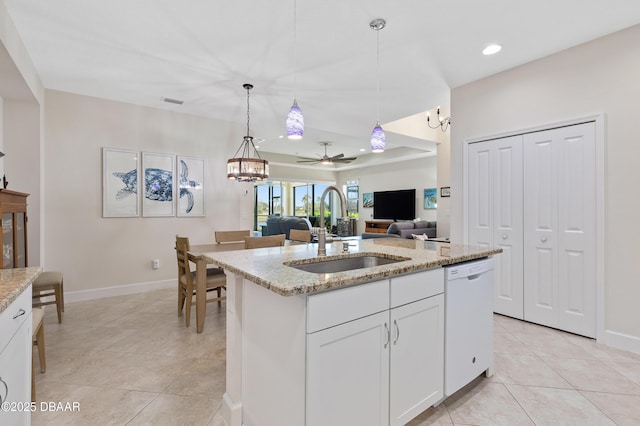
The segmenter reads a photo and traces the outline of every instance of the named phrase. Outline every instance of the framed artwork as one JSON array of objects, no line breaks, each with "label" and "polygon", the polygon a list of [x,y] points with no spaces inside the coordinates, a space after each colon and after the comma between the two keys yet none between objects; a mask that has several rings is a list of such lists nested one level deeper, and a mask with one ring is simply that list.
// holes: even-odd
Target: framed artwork
[{"label": "framed artwork", "polygon": [[428,189],[424,189],[424,209],[436,209],[437,207],[437,189],[435,188],[430,188]]},{"label": "framed artwork", "polygon": [[142,209],[143,217],[167,217],[175,215],[175,177],[175,155],[143,152],[142,157]]},{"label": "framed artwork", "polygon": [[182,156],[177,156],[177,200],[177,217],[201,217],[205,216],[204,183],[204,176],[205,160],[202,158]]},{"label": "framed artwork", "polygon": [[374,204],[373,203],[373,193],[363,193],[363,202],[362,204],[363,208],[372,208]]},{"label": "framed artwork", "polygon": [[450,197],[450,187],[441,187],[440,190],[440,196],[443,197]]},{"label": "framed artwork", "polygon": [[106,148],[102,148],[103,172],[103,217],[135,217],[139,216],[139,204],[138,185],[140,174],[139,154],[135,151]]}]

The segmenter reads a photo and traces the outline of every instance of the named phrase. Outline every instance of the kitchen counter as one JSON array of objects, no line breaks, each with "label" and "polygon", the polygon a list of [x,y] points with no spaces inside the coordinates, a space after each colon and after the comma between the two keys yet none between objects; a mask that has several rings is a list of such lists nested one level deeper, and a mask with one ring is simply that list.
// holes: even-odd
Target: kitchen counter
[{"label": "kitchen counter", "polygon": [[10,269],[0,269],[0,313],[4,311],[37,277],[41,272],[43,268],[39,267],[33,267]]},{"label": "kitchen counter", "polygon": [[308,273],[282,264],[286,262],[296,261],[300,263],[317,261],[317,244],[309,244],[248,250],[202,253],[208,263],[214,263],[228,271],[243,277],[282,296],[289,296],[328,290],[462,262],[485,257],[500,253],[502,249],[457,244],[394,238],[374,239],[349,241],[349,254],[342,254],[342,241],[328,243],[326,261],[339,256],[360,256],[364,254],[381,254],[386,257],[401,257],[410,259],[395,263],[367,268],[327,274]]}]

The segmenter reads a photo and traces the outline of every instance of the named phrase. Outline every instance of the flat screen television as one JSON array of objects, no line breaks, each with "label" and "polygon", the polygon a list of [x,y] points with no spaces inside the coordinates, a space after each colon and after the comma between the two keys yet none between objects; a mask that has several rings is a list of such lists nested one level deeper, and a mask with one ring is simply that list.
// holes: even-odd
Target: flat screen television
[{"label": "flat screen television", "polygon": [[394,221],[405,220],[413,220],[415,217],[416,189],[407,189],[405,190],[379,191],[373,193],[373,218],[380,220],[390,220]]}]

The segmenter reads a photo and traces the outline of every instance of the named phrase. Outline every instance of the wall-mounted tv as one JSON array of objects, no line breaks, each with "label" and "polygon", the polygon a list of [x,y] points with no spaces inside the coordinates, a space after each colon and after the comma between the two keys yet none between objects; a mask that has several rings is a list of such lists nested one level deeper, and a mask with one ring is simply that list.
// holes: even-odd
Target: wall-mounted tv
[{"label": "wall-mounted tv", "polygon": [[415,217],[416,189],[407,189],[405,190],[379,191],[373,193],[373,219],[398,221],[401,220],[413,220]]}]

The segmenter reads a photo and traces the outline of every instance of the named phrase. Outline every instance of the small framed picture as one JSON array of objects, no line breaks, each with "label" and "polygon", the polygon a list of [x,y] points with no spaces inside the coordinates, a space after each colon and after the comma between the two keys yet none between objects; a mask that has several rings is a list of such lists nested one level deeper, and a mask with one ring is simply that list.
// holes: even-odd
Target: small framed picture
[{"label": "small framed picture", "polygon": [[441,187],[440,190],[440,196],[443,197],[450,197],[450,187]]},{"label": "small framed picture", "polygon": [[372,208],[373,206],[373,193],[363,193],[363,200],[362,207],[365,208]]},{"label": "small framed picture", "polygon": [[177,159],[177,217],[205,217],[205,212],[204,184],[205,176],[205,161],[203,158],[183,156],[178,156]]},{"label": "small framed picture", "polygon": [[437,207],[437,188],[430,188],[428,189],[424,189],[424,209],[436,209]]},{"label": "small framed picture", "polygon": [[142,154],[142,209],[143,217],[166,217],[175,215],[175,188],[174,184],[175,168],[175,155],[145,152]]},{"label": "small framed picture", "polygon": [[135,217],[139,216],[139,197],[138,193],[140,168],[139,152],[135,151],[106,148],[102,148],[103,166],[103,217]]}]

